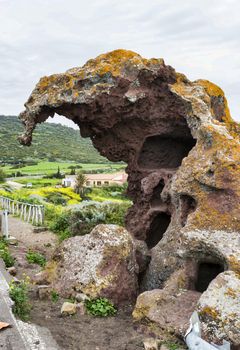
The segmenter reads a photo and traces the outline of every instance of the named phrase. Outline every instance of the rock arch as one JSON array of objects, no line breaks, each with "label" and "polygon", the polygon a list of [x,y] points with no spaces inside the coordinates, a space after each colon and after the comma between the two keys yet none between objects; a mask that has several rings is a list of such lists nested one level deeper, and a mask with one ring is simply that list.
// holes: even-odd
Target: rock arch
[{"label": "rock arch", "polygon": [[[35,126],[56,113],[67,117],[79,126],[81,135],[90,138],[100,154],[112,161],[123,161],[127,163],[128,183],[128,194],[133,201],[133,205],[130,209],[126,218],[126,227],[136,238],[149,241],[152,249],[152,259],[144,282],[146,289],[161,287],[175,269],[185,262],[182,247],[181,234],[197,230],[208,230],[209,234],[213,231],[226,229],[236,231],[240,229],[239,170],[237,165],[240,159],[239,144],[239,127],[231,118],[223,91],[215,85],[205,80],[191,82],[182,74],[178,73],[161,59],[146,59],[131,51],[117,50],[88,61],[83,67],[71,69],[64,73],[43,77],[36,86],[25,105],[25,111],[19,116],[25,127],[25,134],[20,138],[21,144],[30,145]],[[161,226],[161,230],[157,231],[150,227]],[[166,219],[161,225],[161,217]],[[231,191],[231,196],[226,195]]]}]

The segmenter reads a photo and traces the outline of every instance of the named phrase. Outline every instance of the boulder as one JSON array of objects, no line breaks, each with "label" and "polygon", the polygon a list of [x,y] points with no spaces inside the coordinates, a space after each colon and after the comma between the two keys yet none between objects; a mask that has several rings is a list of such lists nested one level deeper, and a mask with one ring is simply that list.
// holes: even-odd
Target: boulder
[{"label": "boulder", "polygon": [[218,275],[216,279],[212,282],[206,291],[202,295],[198,303],[198,310],[201,320],[202,330],[206,339],[215,343],[221,343],[223,339],[229,341],[232,345],[240,347],[240,276],[232,271],[227,271]]},{"label": "boulder", "polygon": [[145,292],[139,295],[133,312],[133,317],[136,321],[140,321],[148,325],[151,330],[156,335],[161,335],[162,332],[172,334],[183,337],[189,326],[189,321],[191,316],[197,305],[197,303],[201,294],[195,291],[191,291],[186,289],[185,281],[183,279],[184,275],[184,271],[181,270],[174,273],[163,289],[157,289]]},{"label": "boulder", "polygon": [[65,240],[60,246],[54,254],[53,261],[48,264],[44,273],[49,273],[48,277],[52,284],[52,287],[56,290],[63,296],[67,297],[72,296],[76,297],[79,293],[83,293],[89,297],[93,298],[100,297],[105,297],[111,300],[115,305],[124,302],[130,303],[135,300],[138,286],[137,281],[138,267],[133,246],[133,240],[129,233],[122,227],[115,225],[98,225],[88,234],[84,236],[78,236]]}]

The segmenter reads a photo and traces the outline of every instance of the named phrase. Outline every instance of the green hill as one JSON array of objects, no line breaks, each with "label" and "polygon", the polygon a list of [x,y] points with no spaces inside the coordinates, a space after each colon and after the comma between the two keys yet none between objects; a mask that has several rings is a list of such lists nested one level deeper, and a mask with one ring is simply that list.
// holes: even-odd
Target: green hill
[{"label": "green hill", "polygon": [[25,147],[19,144],[17,138],[23,131],[23,127],[20,121],[14,116],[6,116],[0,115],[0,162],[12,163],[31,159],[56,161],[73,161],[79,163],[108,163],[107,159],[101,156],[93,146],[90,139],[81,138],[78,130],[59,124],[49,123],[44,123],[37,126],[34,132],[33,142],[31,147]]}]

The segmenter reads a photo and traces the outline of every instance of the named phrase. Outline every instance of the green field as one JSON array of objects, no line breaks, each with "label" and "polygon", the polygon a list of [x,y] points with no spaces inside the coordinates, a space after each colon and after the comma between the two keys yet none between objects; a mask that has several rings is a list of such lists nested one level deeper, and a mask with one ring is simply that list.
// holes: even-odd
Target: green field
[{"label": "green field", "polygon": [[91,170],[98,171],[96,170],[107,172],[113,172],[118,170],[124,168],[124,164],[101,164],[91,163],[87,164],[83,163],[79,163],[77,164],[73,162],[55,162],[41,161],[36,165],[28,166],[17,169],[15,169],[11,166],[6,166],[3,168],[5,172],[8,176],[16,172],[20,171],[24,175],[30,176],[33,175],[47,175],[51,174],[56,173],[59,166],[61,173],[68,173],[72,170],[68,167],[75,166],[81,167],[76,169],[76,171],[82,171],[86,172]]}]

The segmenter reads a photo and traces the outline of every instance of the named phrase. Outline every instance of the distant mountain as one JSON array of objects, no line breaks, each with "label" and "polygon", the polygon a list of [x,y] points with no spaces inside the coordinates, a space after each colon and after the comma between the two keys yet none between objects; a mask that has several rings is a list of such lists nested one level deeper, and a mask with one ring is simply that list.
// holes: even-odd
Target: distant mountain
[{"label": "distant mountain", "polygon": [[20,121],[14,116],[6,116],[0,115],[0,161],[11,162],[17,160],[38,159],[72,161],[80,163],[106,163],[109,161],[100,155],[96,149],[94,148],[90,139],[81,138],[79,131],[69,127],[60,124],[48,123],[39,124],[34,131],[34,136],[32,146],[26,147],[19,144],[17,138],[23,131],[23,127]]}]

